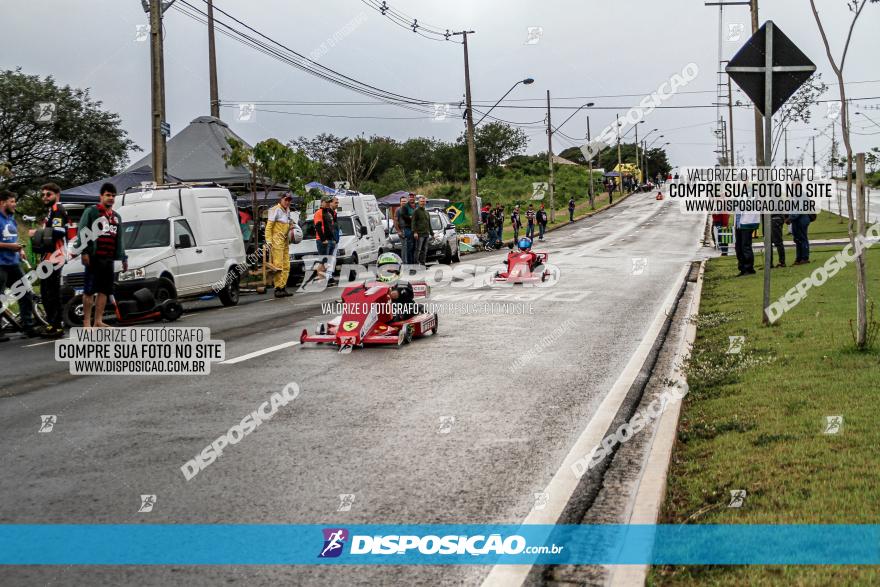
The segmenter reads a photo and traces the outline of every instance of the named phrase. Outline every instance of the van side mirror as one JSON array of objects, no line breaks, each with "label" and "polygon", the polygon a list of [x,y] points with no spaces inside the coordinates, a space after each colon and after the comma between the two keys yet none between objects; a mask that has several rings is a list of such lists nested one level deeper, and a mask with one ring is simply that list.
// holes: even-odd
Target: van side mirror
[{"label": "van side mirror", "polygon": [[360,232],[361,236],[366,236],[368,233],[367,227],[363,226],[360,226]]},{"label": "van side mirror", "polygon": [[187,234],[181,234],[178,238],[178,242],[175,246],[175,248],[182,249],[186,248],[190,248],[193,246],[189,235]]}]

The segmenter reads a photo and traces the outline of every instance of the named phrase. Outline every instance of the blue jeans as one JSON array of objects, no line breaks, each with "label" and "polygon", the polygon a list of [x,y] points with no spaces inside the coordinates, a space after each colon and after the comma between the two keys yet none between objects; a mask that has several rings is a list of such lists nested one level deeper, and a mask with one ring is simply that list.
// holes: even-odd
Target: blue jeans
[{"label": "blue jeans", "polygon": [[320,241],[317,241],[317,251],[319,255],[332,255],[335,249],[335,241],[331,240],[325,244]]},{"label": "blue jeans", "polygon": [[792,234],[795,242],[796,256],[795,262],[802,261],[809,261],[810,247],[809,248],[808,228],[810,222],[809,216],[805,214],[792,216],[791,227]]},{"label": "blue jeans", "polygon": [[529,238],[533,238],[534,234],[534,223],[529,223],[528,222],[526,231],[525,236]]},{"label": "blue jeans", "polygon": [[544,223],[540,223],[538,224],[539,228],[539,237],[542,241],[543,240],[546,228],[546,224]]},{"label": "blue jeans", "polygon": [[413,233],[411,229],[405,228],[403,232],[401,251],[402,260],[404,265],[415,264],[415,242],[413,237]]}]

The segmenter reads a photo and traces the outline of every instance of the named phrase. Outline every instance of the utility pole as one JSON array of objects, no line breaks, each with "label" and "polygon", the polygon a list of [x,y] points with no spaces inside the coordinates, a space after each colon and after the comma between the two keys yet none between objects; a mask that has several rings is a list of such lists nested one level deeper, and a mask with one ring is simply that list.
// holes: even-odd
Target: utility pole
[{"label": "utility pole", "polygon": [[727,77],[728,93],[728,108],[729,140],[729,149],[730,155],[729,164],[732,168],[736,166],[736,159],[734,147],[734,134],[733,119],[732,96],[731,78],[729,74]]},{"label": "utility pole", "polygon": [[474,34],[474,31],[460,31],[452,34],[455,35],[461,35],[463,38],[464,58],[465,76],[467,136],[468,152],[471,200],[471,211],[473,216],[472,225],[475,234],[480,234],[481,230],[480,219],[480,212],[478,203],[477,184],[476,159],[474,137],[474,128],[470,80],[469,71],[469,62],[467,38],[467,34]]},{"label": "utility pole", "polygon": [[555,199],[554,176],[552,141],[551,111],[550,104],[550,93],[548,88],[547,93],[547,124],[548,146],[549,178],[550,202],[550,222],[555,223]]},{"label": "utility pole", "polygon": [[220,118],[219,107],[220,106],[218,92],[217,68],[215,46],[213,7],[213,0],[207,0],[208,47],[209,67],[210,101],[210,113],[212,117]]},{"label": "utility pole", "polygon": [[[616,114],[617,128],[617,142],[618,164],[618,187],[621,199],[623,197],[622,166],[620,136],[620,130],[619,115]],[[609,193],[609,204],[613,203],[611,195]]]},{"label": "utility pole", "polygon": [[[593,183],[593,174],[592,157],[589,162],[589,186],[588,191],[591,210],[595,210],[594,198]],[[587,117],[587,143],[589,144],[591,140],[590,123],[589,115]]]},{"label": "utility pole", "polygon": [[[634,164],[638,167],[640,167],[639,162],[639,149],[638,144],[639,146],[638,133],[638,122],[635,126],[635,159]],[[642,172],[640,169],[640,173]]]},{"label": "utility pole", "polygon": [[164,72],[162,22],[162,2],[158,0],[150,0],[148,6],[150,17],[151,55],[151,89],[152,127],[152,159],[153,181],[158,184],[163,184],[165,180],[166,156],[166,138],[162,130],[162,126],[165,120]]},{"label": "utility pole", "polygon": [[[756,160],[756,166],[763,166],[769,165],[765,158],[762,122],[762,118],[760,113],[756,107],[753,106],[755,134]],[[751,25],[753,36],[759,30],[758,8],[758,0],[750,0]]]}]

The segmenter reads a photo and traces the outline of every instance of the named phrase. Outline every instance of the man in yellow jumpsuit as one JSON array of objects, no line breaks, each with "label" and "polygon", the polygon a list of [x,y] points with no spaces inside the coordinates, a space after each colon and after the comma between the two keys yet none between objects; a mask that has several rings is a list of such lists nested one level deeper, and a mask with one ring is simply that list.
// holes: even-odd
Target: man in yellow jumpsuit
[{"label": "man in yellow jumpsuit", "polygon": [[286,288],[290,270],[289,246],[292,223],[290,205],[293,197],[289,194],[285,194],[278,203],[269,210],[265,232],[265,241],[270,253],[269,263],[277,270],[274,276],[275,298],[292,296]]}]

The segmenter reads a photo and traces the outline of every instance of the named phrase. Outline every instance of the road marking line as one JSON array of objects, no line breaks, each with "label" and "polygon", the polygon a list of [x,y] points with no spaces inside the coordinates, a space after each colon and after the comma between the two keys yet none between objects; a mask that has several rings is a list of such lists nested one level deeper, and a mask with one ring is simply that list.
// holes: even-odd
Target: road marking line
[{"label": "road marking line", "polygon": [[[666,319],[666,311],[674,302],[682,282],[690,268],[690,264],[685,264],[638,346],[613,386],[603,399],[594,414],[573,445],[544,491],[550,497],[544,509],[531,511],[520,525],[555,525],[580,482],[571,469],[572,465],[581,458],[588,456],[594,447],[600,444],[625,398],[630,387],[640,371]],[[495,565],[483,581],[482,587],[523,585],[533,565],[519,565]]]},{"label": "road marking line", "polygon": [[300,344],[300,341],[290,341],[281,344],[256,351],[234,358],[223,361],[219,363],[220,365],[229,364],[236,364],[256,357]]},{"label": "road marking line", "polygon": [[28,348],[42,345],[54,343],[56,341],[54,340],[51,340],[47,341],[26,345],[24,345],[20,348]]}]

